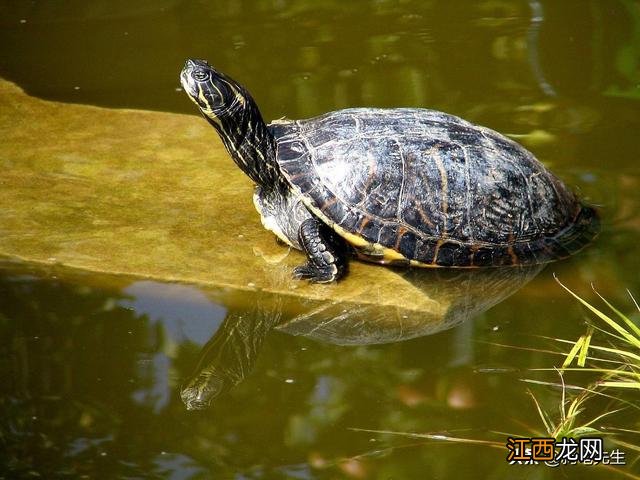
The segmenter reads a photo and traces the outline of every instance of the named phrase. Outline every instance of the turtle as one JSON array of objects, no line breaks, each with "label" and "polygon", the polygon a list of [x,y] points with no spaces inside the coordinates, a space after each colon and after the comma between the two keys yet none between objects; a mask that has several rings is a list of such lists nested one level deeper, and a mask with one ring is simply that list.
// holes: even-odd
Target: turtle
[{"label": "turtle", "polygon": [[293,277],[319,283],[335,282],[345,274],[349,257],[392,266],[467,268],[525,265],[545,263],[572,255],[590,243],[600,229],[597,210],[583,202],[525,148],[497,132],[444,112],[420,108],[348,108],[301,120],[282,119],[266,124],[253,97],[242,85],[204,60],[188,59],[180,75],[183,89],[216,131],[233,160],[256,185],[253,200],[265,228],[293,248],[304,251],[308,262],[293,269]]}]

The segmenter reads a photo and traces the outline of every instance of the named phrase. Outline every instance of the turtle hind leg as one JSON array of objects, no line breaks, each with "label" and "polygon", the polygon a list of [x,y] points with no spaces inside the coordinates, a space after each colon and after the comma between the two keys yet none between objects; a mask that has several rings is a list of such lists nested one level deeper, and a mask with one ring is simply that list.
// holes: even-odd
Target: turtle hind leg
[{"label": "turtle hind leg", "polygon": [[298,239],[308,258],[308,263],[294,268],[293,277],[299,279],[307,279],[314,283],[329,283],[337,280],[343,276],[346,271],[347,263],[347,247],[343,239],[339,237],[327,226],[314,217],[304,220],[298,229]]}]

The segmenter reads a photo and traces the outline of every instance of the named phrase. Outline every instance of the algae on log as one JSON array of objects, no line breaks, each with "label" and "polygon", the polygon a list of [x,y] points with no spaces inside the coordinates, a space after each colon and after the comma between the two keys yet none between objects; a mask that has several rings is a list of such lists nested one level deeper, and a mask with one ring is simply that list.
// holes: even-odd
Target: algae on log
[{"label": "algae on log", "polygon": [[453,301],[445,294],[433,299],[422,286],[389,268],[351,261],[349,276],[338,284],[314,285],[291,279],[292,268],[306,260],[301,253],[276,244],[273,235],[263,228],[252,203],[252,183],[230,160],[213,129],[196,116],[56,103],[30,97],[13,84],[0,79],[0,160],[2,167],[0,198],[0,255],[43,264],[55,264],[89,271],[122,274],[240,290],[259,290],[298,299],[377,306],[416,312],[430,312],[441,319]]}]

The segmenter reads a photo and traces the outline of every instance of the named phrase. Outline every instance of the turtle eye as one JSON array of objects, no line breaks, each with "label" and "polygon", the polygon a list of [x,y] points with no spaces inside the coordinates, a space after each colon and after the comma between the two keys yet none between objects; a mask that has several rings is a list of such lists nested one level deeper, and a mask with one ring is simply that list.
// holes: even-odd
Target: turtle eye
[{"label": "turtle eye", "polygon": [[208,71],[198,70],[194,72],[193,76],[195,80],[200,81],[204,81],[208,79],[209,75]]}]

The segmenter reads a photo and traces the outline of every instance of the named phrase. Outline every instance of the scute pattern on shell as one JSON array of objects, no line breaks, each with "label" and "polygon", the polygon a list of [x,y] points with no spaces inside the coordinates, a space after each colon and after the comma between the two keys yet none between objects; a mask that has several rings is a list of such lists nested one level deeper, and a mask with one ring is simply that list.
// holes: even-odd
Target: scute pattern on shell
[{"label": "scute pattern on shell", "polygon": [[366,240],[398,252],[408,259],[435,266],[477,266],[537,263],[568,255],[587,244],[595,234],[596,213],[590,208],[582,206],[571,191],[521,146],[492,130],[474,125],[453,115],[424,109],[377,109],[364,108],[336,111],[312,119],[274,123],[269,128],[276,139],[278,162],[283,174],[308,203],[341,228]]}]

